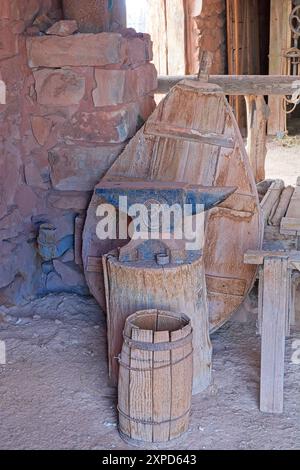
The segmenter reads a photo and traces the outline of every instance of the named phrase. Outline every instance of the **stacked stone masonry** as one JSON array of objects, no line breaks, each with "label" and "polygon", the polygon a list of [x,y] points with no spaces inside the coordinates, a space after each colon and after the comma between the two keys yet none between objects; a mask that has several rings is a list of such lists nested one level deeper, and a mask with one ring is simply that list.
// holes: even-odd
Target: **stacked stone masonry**
[{"label": "stacked stone masonry", "polygon": [[213,53],[213,63],[211,71],[211,74],[222,74],[226,73],[226,64],[227,62],[226,57],[227,53],[226,36],[226,0],[202,0],[202,8],[201,15],[195,18],[196,24],[199,31],[199,46],[201,50],[208,51]]},{"label": "stacked stone masonry", "polygon": [[[0,303],[19,303],[33,295],[65,291],[89,294],[75,248],[75,222],[84,216],[94,187],[124,148],[126,144],[155,108],[153,93],[157,85],[156,71],[152,63],[152,44],[149,36],[133,32],[86,34],[77,32],[74,22],[63,22],[59,0],[0,0],[0,77],[6,89],[5,104],[0,104],[0,257],[1,261],[0,280]],[[44,260],[40,255],[37,239],[45,223],[54,228],[58,247],[56,258]]]}]

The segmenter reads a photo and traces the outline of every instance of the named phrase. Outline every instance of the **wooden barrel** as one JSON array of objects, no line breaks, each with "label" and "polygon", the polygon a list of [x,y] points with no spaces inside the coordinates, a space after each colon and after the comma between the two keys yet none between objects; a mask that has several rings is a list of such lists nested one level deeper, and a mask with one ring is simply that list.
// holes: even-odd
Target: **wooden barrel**
[{"label": "wooden barrel", "polygon": [[119,362],[118,408],[119,416],[119,431],[122,438],[133,443],[144,442],[167,442],[180,436],[188,430],[191,405],[193,365],[192,329],[190,319],[185,315],[159,310],[144,310],[135,313],[127,318],[124,330],[124,340]]}]

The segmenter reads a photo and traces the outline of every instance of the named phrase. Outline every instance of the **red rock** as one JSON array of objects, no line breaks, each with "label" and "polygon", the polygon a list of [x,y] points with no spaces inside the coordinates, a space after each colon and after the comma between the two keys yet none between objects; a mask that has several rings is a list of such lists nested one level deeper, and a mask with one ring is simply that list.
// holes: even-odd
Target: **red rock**
[{"label": "red rock", "polygon": [[9,19],[11,16],[11,0],[1,0],[0,5],[0,18],[3,19]]},{"label": "red rock", "polygon": [[126,75],[132,71],[124,70],[113,70],[95,69],[95,79],[97,84],[97,88],[93,92],[93,101],[95,106],[98,107],[116,105],[124,102],[124,98]]},{"label": "red rock", "polygon": [[49,119],[45,118],[41,116],[33,116],[31,119],[31,123],[32,129],[34,136],[39,144],[42,146],[46,143],[49,137],[51,131],[52,125],[52,121]]},{"label": "red rock", "polygon": [[153,60],[152,43],[149,35],[143,35],[141,36],[125,38],[127,39],[127,56],[126,65],[135,65],[147,62]]},{"label": "red rock", "polygon": [[78,31],[78,26],[76,21],[70,20],[62,20],[57,22],[46,31],[46,34],[50,35],[54,35],[64,37],[69,36],[73,34]]},{"label": "red rock", "polygon": [[73,71],[68,69],[60,69],[54,70],[45,69],[34,72],[35,85],[37,96],[37,100],[39,104],[50,106],[70,106],[79,104],[85,93],[85,78],[79,75]]},{"label": "red rock", "polygon": [[31,186],[37,188],[44,190],[48,189],[49,185],[45,182],[42,176],[41,172],[35,163],[36,162],[30,162],[26,164],[25,165],[24,170],[26,183]]},{"label": "red rock", "polygon": [[25,184],[22,184],[18,189],[16,193],[15,201],[18,207],[20,212],[23,217],[27,217],[33,215],[34,211],[37,206],[37,197],[31,188]]},{"label": "red rock", "polygon": [[147,63],[135,69],[134,72],[137,76],[137,95],[141,97],[153,92],[157,89],[157,72],[155,67],[152,63]]},{"label": "red rock", "polygon": [[10,23],[6,22],[4,24],[0,25],[0,60],[6,59],[14,56],[18,54],[18,35],[14,34],[10,26]]},{"label": "red rock", "polygon": [[97,33],[109,30],[110,17],[110,13],[107,0],[63,0],[63,7],[65,18],[78,20],[80,32],[85,33]]},{"label": "red rock", "polygon": [[40,35],[40,31],[38,27],[36,26],[31,26],[26,29],[26,35],[29,36],[38,36]]},{"label": "red rock", "polygon": [[19,233],[21,233],[23,229],[22,226],[23,219],[22,218],[19,210],[17,209],[16,209],[12,212],[8,214],[0,220],[0,239],[2,240],[9,239],[17,237]]},{"label": "red rock", "polygon": [[135,101],[140,97],[154,91],[157,87],[157,73],[154,64],[144,64],[133,70],[113,70],[95,69],[95,76],[97,87],[93,92],[93,100],[96,107],[110,106]]},{"label": "red rock", "polygon": [[111,64],[123,64],[126,52],[124,48],[124,40],[120,34],[112,33],[101,33],[99,34],[78,34],[64,38],[53,36],[36,37],[27,39],[28,61],[30,67],[51,67],[74,66],[105,66]]},{"label": "red rock", "polygon": [[92,191],[97,183],[102,178],[124,148],[124,144],[112,146],[96,147],[58,146],[49,152],[49,161],[51,169],[51,181],[54,189],[64,191]]},{"label": "red rock", "polygon": [[53,22],[46,14],[44,14],[35,18],[34,23],[33,21],[33,26],[37,26],[41,32],[45,32],[52,26]]},{"label": "red rock", "polygon": [[67,122],[61,131],[61,138],[67,143],[110,143],[112,144],[124,142],[135,134],[138,123],[139,108],[137,103],[131,103],[121,106],[117,106],[108,111],[82,112],[77,112],[70,121]]},{"label": "red rock", "polygon": [[69,286],[72,286],[85,285],[85,279],[83,273],[77,268],[66,264],[58,260],[54,260],[53,262],[56,272],[61,276],[63,283]]},{"label": "red rock", "polygon": [[86,210],[90,201],[91,197],[90,193],[85,192],[81,193],[72,191],[72,192],[63,194],[59,192],[54,193],[49,196],[48,201],[52,207],[64,210],[68,210],[81,211]]}]

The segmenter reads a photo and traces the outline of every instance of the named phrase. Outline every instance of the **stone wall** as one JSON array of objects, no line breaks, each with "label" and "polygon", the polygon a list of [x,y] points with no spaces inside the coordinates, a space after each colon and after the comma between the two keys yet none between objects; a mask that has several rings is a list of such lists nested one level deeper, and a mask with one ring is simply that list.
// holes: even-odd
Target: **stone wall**
[{"label": "stone wall", "polygon": [[214,55],[214,62],[211,70],[211,74],[223,74],[227,73],[226,69],[227,59],[226,30],[226,0],[203,0],[201,15],[195,18],[198,30],[199,30],[199,46],[201,50],[212,52]]},{"label": "stone wall", "polygon": [[[46,29],[62,17],[58,0],[0,0],[0,77],[6,85],[6,104],[0,104],[0,257],[0,303],[18,303],[32,296],[49,292],[69,291],[84,294],[88,293],[81,267],[79,253],[73,250],[80,245],[80,228],[93,188],[120,153],[128,141],[154,109],[153,91],[156,87],[156,70],[150,62],[152,58],[150,37],[125,30],[121,33],[74,34],[61,37],[61,27],[54,26],[52,35],[45,34]],[[56,241],[56,248],[46,256],[42,246],[38,249],[37,238],[46,223]],[[42,234],[47,242],[47,232]]]}]

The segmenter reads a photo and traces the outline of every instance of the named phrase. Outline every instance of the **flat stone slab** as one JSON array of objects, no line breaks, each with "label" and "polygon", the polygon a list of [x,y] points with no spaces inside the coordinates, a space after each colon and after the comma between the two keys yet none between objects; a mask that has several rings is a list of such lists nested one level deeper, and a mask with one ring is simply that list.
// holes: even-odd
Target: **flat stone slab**
[{"label": "flat stone slab", "polygon": [[27,38],[28,62],[30,68],[41,67],[85,66],[98,66],[102,67],[108,65],[136,64],[145,62],[152,59],[152,44],[150,38],[146,35],[142,37],[124,37],[118,33],[100,33],[98,34],[77,34],[65,37],[55,36],[47,36],[31,37]]}]

